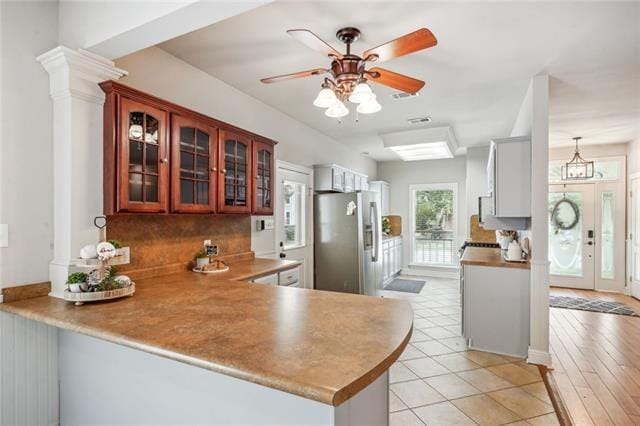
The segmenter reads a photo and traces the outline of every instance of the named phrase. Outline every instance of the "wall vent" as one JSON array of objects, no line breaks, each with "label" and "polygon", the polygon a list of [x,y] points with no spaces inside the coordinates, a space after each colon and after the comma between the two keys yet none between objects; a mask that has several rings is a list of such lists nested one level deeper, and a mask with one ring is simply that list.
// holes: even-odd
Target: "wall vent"
[{"label": "wall vent", "polygon": [[390,95],[392,99],[396,100],[400,100],[419,96],[419,94],[417,92],[413,94],[404,92],[395,92],[397,93],[393,93]]},{"label": "wall vent", "polygon": [[422,117],[411,118],[407,119],[407,121],[408,123],[413,125],[422,123],[426,123],[431,122],[431,117],[427,116],[424,116]]}]

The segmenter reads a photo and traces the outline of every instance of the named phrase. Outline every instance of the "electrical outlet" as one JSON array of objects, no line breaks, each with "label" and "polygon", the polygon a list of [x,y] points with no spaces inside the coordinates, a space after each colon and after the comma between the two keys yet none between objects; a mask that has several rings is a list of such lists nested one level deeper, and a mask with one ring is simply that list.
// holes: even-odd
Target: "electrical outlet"
[{"label": "electrical outlet", "polygon": [[275,224],[274,219],[265,219],[264,222],[264,229],[269,230],[271,230],[275,228]]}]

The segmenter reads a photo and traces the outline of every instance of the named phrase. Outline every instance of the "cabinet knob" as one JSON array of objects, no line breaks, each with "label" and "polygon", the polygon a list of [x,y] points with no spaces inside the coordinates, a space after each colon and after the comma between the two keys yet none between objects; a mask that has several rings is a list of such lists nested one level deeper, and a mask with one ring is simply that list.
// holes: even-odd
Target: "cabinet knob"
[{"label": "cabinet knob", "polygon": [[169,159],[168,161],[168,158],[164,158],[160,161],[162,161],[162,163],[168,163]]},{"label": "cabinet knob", "polygon": [[216,172],[217,170],[217,168],[216,167],[212,167],[210,170],[212,171],[210,172]]},{"label": "cabinet knob", "polygon": [[226,173],[226,169],[222,169],[221,172],[221,173],[225,174]]}]

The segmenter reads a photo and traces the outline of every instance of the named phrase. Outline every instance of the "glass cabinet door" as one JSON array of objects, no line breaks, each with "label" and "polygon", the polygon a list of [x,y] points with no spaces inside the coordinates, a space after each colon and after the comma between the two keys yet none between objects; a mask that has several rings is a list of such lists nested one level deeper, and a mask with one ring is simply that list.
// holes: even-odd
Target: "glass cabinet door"
[{"label": "glass cabinet door", "polygon": [[173,114],[172,119],[172,136],[171,140],[172,154],[172,212],[196,212],[207,213],[215,211],[215,190],[217,166],[216,161],[217,129],[199,121]]},{"label": "glass cabinet door", "polygon": [[221,174],[219,183],[218,198],[218,211],[224,213],[251,213],[251,193],[252,188],[249,184],[251,177],[251,139],[241,134],[226,130],[220,130],[220,148]]},{"label": "glass cabinet door", "polygon": [[253,200],[253,213],[268,215],[273,214],[273,182],[274,166],[273,145],[263,142],[253,141],[253,169],[254,177]]},{"label": "glass cabinet door", "polygon": [[120,164],[119,173],[118,210],[130,212],[166,212],[167,190],[166,182],[168,171],[167,166],[168,162],[165,131],[166,127],[166,112],[128,99],[121,99],[121,115]]}]

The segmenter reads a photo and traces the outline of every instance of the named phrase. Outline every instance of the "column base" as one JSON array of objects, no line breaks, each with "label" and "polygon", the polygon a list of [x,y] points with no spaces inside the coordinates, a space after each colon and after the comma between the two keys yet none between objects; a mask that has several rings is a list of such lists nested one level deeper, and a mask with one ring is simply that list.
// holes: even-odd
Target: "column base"
[{"label": "column base", "polygon": [[527,363],[531,364],[542,365],[547,366],[545,367],[552,368],[552,359],[550,353],[529,348],[528,352]]},{"label": "column base", "polygon": [[63,298],[63,293],[66,288],[66,284],[69,273],[70,266],[68,262],[61,262],[51,261],[49,267],[49,277],[51,284],[51,291],[48,296]]}]

